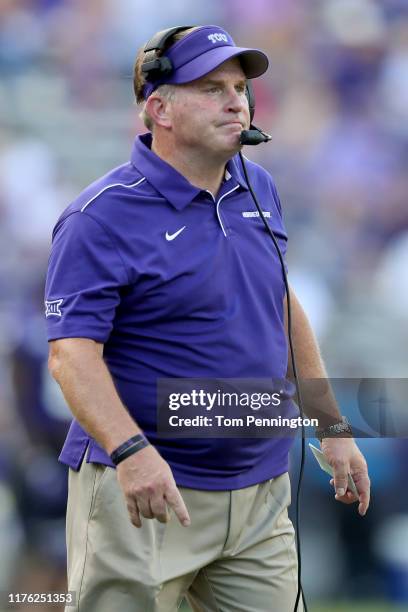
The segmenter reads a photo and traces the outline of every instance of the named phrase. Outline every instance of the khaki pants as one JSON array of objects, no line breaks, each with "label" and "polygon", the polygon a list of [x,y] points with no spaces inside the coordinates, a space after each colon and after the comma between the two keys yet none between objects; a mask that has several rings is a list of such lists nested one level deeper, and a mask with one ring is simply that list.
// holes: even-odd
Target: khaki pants
[{"label": "khaki pants", "polygon": [[[181,527],[173,513],[170,523],[164,524],[144,518],[142,528],[138,529],[131,524],[122,492],[118,484],[115,470],[102,465],[88,464],[84,459],[79,473],[70,469],[67,517],[68,579],[69,589],[76,592],[76,606],[66,608],[66,612],[171,612],[176,610],[185,595],[194,610],[202,612],[292,612],[297,592],[297,562],[293,528],[287,514],[287,507],[290,502],[289,474],[244,489],[229,491],[207,491],[179,488],[191,516],[191,527]],[[300,602],[297,610],[302,612],[303,608]]]}]

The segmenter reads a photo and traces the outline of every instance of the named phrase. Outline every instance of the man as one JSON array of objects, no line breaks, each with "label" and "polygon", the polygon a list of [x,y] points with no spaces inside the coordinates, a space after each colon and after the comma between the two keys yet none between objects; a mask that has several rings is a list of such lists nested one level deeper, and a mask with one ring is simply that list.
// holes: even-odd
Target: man
[{"label": "man", "polygon": [[[284,286],[277,252],[256,215],[238,156],[241,133],[250,123],[245,79],[260,76],[268,67],[267,57],[258,50],[237,48],[228,33],[213,25],[177,32],[168,42],[164,55],[172,61],[172,71],[152,77],[141,69],[157,52],[139,53],[133,82],[138,101],[144,100],[143,118],[151,133],[137,137],[130,162],[115,169],[86,189],[63,213],[54,231],[46,290],[46,309],[50,347],[50,371],[61,387],[75,417],[59,460],[70,466],[67,518],[68,586],[77,593],[77,610],[89,612],[176,610],[185,594],[196,611],[292,611],[297,593],[296,557],[293,529],[286,513],[290,498],[288,467],[289,438],[212,439],[208,438],[162,439],[156,431],[156,391],[158,378],[284,378],[289,369],[284,322]],[[352,473],[359,492],[359,513],[364,515],[369,505],[369,483],[365,461],[352,438],[323,438],[322,449],[335,471],[336,498],[348,504],[358,499],[347,489],[347,473]],[[315,339],[304,313],[292,291],[293,336],[301,378],[325,378]],[[276,189],[267,171],[247,161],[251,181],[283,253],[287,239]],[[333,401],[327,410],[330,424],[342,421]]]}]

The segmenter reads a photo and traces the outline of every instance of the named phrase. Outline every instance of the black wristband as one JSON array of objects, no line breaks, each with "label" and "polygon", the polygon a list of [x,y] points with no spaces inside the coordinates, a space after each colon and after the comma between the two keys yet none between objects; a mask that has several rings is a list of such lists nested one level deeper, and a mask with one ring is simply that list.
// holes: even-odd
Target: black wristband
[{"label": "black wristband", "polygon": [[111,453],[110,457],[113,463],[117,465],[125,459],[142,449],[149,445],[148,441],[143,434],[139,434],[132,437],[122,444]]},{"label": "black wristband", "polygon": [[325,428],[317,428],[315,432],[316,436],[319,440],[321,442],[323,438],[328,438],[339,437],[337,438],[353,437],[353,434],[351,426],[347,418],[342,415],[341,421]]}]

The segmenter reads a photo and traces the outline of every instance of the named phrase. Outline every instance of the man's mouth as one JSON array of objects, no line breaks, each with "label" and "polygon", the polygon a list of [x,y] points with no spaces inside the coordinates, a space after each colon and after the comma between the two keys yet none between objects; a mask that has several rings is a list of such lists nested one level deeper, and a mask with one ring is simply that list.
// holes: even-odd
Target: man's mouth
[{"label": "man's mouth", "polygon": [[238,121],[234,121],[230,122],[222,123],[220,127],[229,126],[235,126],[239,127],[242,131],[244,129],[242,123]]}]

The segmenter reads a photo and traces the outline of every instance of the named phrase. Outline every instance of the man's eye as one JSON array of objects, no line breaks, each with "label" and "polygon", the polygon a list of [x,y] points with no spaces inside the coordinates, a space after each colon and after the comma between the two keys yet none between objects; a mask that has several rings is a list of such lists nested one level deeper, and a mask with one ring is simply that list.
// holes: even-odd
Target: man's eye
[{"label": "man's eye", "polygon": [[207,90],[208,93],[219,93],[221,90],[221,88],[217,86],[212,86],[214,87],[209,87]]}]

